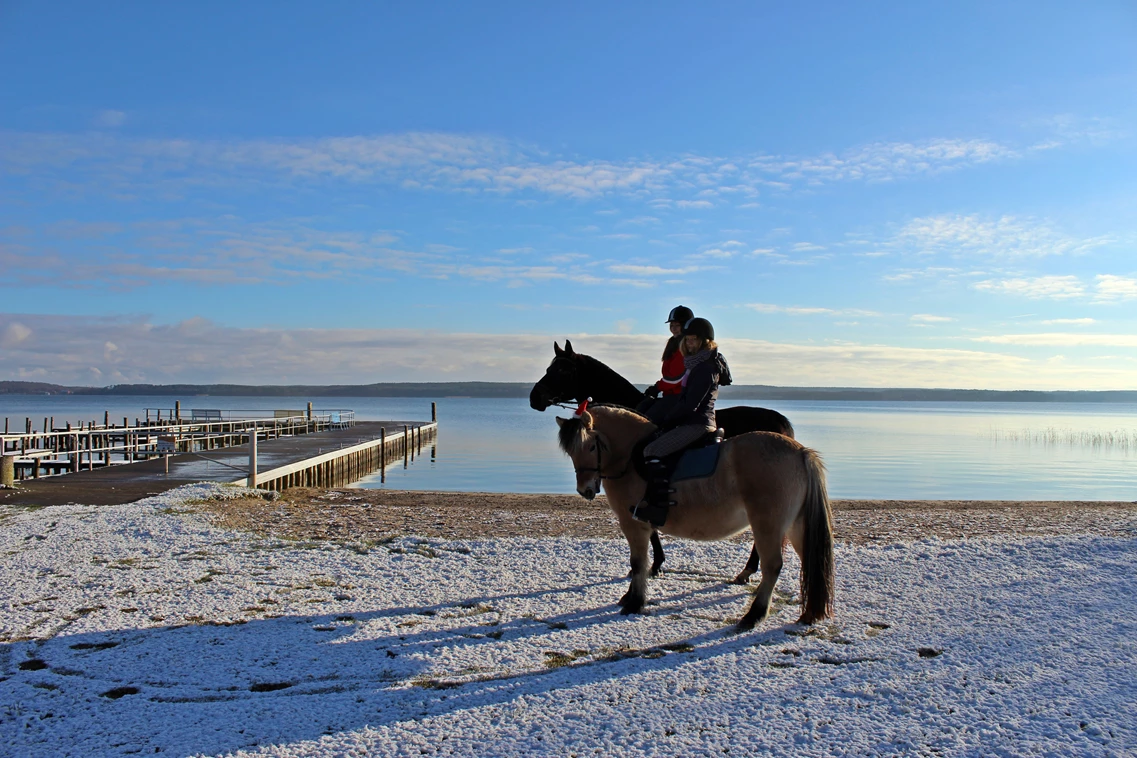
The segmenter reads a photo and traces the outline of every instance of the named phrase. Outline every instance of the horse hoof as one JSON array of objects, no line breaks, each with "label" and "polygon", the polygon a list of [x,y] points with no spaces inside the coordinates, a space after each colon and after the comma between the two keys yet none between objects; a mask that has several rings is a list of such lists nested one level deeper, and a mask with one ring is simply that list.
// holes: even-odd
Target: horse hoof
[{"label": "horse hoof", "polygon": [[748,621],[744,618],[737,623],[733,628],[733,633],[738,634],[746,633],[752,631],[755,626],[755,621]]},{"label": "horse hoof", "polygon": [[738,585],[743,586],[747,585],[749,581],[750,575],[746,575],[740,574],[732,579],[730,583],[734,585]]}]

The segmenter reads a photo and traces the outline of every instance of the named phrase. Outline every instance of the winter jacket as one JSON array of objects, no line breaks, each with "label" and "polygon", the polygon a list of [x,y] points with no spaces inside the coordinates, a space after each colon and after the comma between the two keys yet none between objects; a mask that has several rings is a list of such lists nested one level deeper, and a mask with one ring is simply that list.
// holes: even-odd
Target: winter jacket
[{"label": "winter jacket", "polygon": [[728,385],[732,381],[728,365],[723,357],[715,350],[711,357],[691,369],[681,393],[674,403],[656,403],[647,416],[661,428],[668,429],[683,425],[698,424],[710,429],[717,428],[714,409],[720,385]]},{"label": "winter jacket", "polygon": [[662,378],[655,384],[663,396],[680,395],[683,388],[683,380],[686,376],[686,369],[684,363],[684,357],[679,349],[674,349],[662,363]]}]

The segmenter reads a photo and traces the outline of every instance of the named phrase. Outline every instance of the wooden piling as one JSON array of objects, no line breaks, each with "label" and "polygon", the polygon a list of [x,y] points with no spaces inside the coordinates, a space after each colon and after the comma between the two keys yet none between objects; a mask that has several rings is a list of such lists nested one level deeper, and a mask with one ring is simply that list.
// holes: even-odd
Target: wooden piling
[{"label": "wooden piling", "polygon": [[248,474],[248,488],[256,488],[257,484],[257,432],[255,424],[250,434],[249,451]]},{"label": "wooden piling", "polygon": [[0,452],[0,485],[7,487],[13,487],[15,483],[15,455]]}]

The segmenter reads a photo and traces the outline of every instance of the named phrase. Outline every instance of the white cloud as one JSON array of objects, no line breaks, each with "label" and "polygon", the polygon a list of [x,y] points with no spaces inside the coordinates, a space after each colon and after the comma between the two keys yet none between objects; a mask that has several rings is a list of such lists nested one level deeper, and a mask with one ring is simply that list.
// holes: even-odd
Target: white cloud
[{"label": "white cloud", "polygon": [[1016,278],[1001,280],[988,280],[977,282],[972,286],[977,290],[1037,299],[1068,299],[1082,297],[1085,293],[1085,288],[1077,277],[1052,275],[1030,278]]},{"label": "white cloud", "polygon": [[1053,255],[1076,255],[1085,253],[1111,242],[1111,238],[1103,237],[1080,239],[1058,232],[1045,223],[1011,216],[984,218],[977,215],[956,215],[947,214],[913,219],[892,240],[891,245],[919,253],[944,253],[954,255],[975,255],[991,257],[1037,257]]},{"label": "white cloud", "polygon": [[1097,302],[1112,302],[1137,299],[1137,278],[1124,277],[1113,275],[1097,275],[1096,280],[1096,291],[1094,299]]},{"label": "white cloud", "polygon": [[955,321],[956,319],[949,317],[927,314],[915,314],[910,317],[910,321],[922,323],[945,323]]},{"label": "white cloud", "polygon": [[[227,327],[199,318],[167,325],[144,319],[37,314],[37,337],[0,350],[0,379],[29,379],[67,384],[143,382],[159,383],[202,382],[332,384],[383,381],[537,381],[552,357],[551,341],[570,337],[578,350],[596,356],[633,381],[649,382],[658,371],[659,338],[653,334],[482,334],[390,329],[260,329]],[[978,350],[924,349],[853,343],[824,345],[780,343],[724,334],[720,343],[738,382],[804,386],[896,386],[1012,389],[1049,388],[1103,389],[1134,386],[1137,376],[1131,359],[1103,357],[1096,361],[1069,361],[1058,365],[1019,356]],[[1099,336],[1098,344],[1132,347],[1137,336]],[[0,313],[0,334],[28,317]],[[108,341],[117,347],[108,361],[105,354]],[[999,338],[1011,346],[1022,342],[1007,336]]]},{"label": "white cloud", "polygon": [[[933,139],[921,142],[870,143],[836,154],[791,157],[766,155],[712,157],[686,154],[668,159],[566,160],[532,145],[490,136],[425,132],[302,139],[201,140],[132,138],[108,132],[81,134],[0,133],[0,160],[22,175],[42,177],[52,170],[60,171],[71,189],[83,186],[100,193],[176,192],[244,182],[343,182],[392,184],[408,189],[519,194],[532,193],[584,199],[615,195],[635,196],[663,208],[699,210],[715,207],[710,198],[729,193],[751,201],[767,186],[784,192],[796,185],[854,181],[888,181],[934,175],[991,162],[1021,158],[1026,152],[988,139]],[[125,119],[123,112],[106,110],[98,117],[102,126],[120,125]],[[628,223],[655,223],[655,216],[639,216]]]},{"label": "white cloud", "polygon": [[877,312],[859,309],[834,309],[822,307],[811,307],[785,306],[762,303],[750,303],[743,307],[762,313],[784,313],[790,315],[825,315],[866,317],[882,315]]},{"label": "white cloud", "polygon": [[96,116],[94,122],[97,127],[112,128],[122,126],[126,121],[126,115],[124,111],[106,109],[99,112]]},{"label": "white cloud", "polygon": [[791,249],[795,252],[807,252],[823,250],[826,248],[823,246],[808,242],[797,242],[792,244]]},{"label": "white cloud", "polygon": [[1046,333],[1018,334],[984,336],[971,338],[975,341],[997,344],[1028,346],[1089,347],[1137,347],[1137,335],[1127,334]]},{"label": "white cloud", "polygon": [[17,321],[12,321],[6,325],[0,335],[0,347],[7,348],[13,348],[23,342],[32,335],[32,330],[24,324]]},{"label": "white cloud", "polygon": [[1098,322],[1094,318],[1067,318],[1049,319],[1039,322],[1046,325],[1090,325]]},{"label": "white cloud", "polygon": [[656,276],[679,275],[687,274],[693,272],[698,271],[699,267],[667,268],[656,266],[650,266],[626,264],[610,265],[608,269],[615,273],[645,276]]},{"label": "white cloud", "polygon": [[755,162],[755,166],[786,179],[802,179],[812,183],[855,180],[888,181],[919,175],[932,175],[990,162],[1018,158],[1020,152],[1008,146],[985,140],[936,139],[920,143],[874,143],[850,150],[840,155],[826,154],[812,158],[786,159],[765,158]]}]

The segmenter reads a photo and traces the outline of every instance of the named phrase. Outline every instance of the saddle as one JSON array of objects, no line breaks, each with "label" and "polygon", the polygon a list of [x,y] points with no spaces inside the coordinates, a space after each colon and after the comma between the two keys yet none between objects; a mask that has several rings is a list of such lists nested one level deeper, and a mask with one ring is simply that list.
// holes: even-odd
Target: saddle
[{"label": "saddle", "polygon": [[716,472],[724,434],[722,428],[708,433],[684,449],[662,458],[648,461],[643,458],[643,449],[663,432],[658,432],[637,443],[632,453],[637,472],[648,482],[644,498],[641,502],[631,507],[632,516],[640,520],[647,521],[657,528],[664,525],[669,508],[677,503],[670,498],[675,492],[670,485],[678,481],[710,477]]}]

